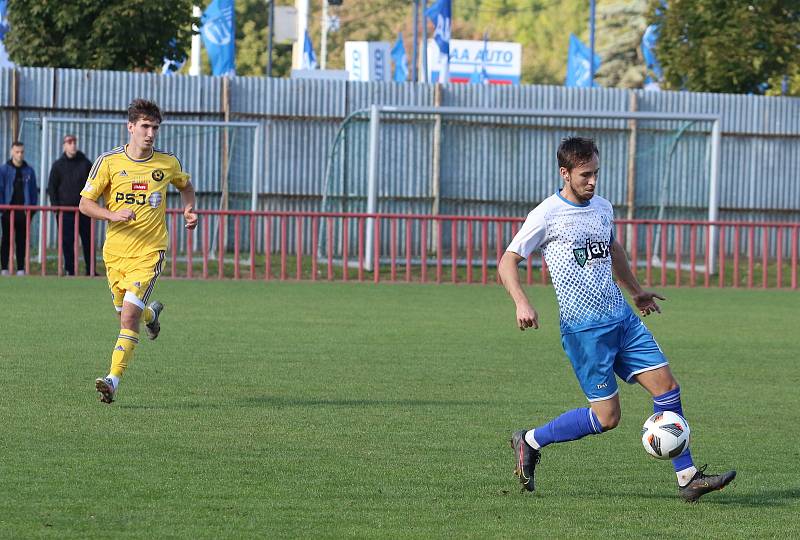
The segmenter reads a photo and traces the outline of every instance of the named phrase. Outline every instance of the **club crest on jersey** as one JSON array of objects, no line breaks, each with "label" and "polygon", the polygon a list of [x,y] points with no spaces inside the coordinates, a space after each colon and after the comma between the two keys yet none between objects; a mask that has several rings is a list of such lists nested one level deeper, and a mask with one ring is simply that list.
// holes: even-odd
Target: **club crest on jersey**
[{"label": "club crest on jersey", "polygon": [[132,189],[135,191],[144,191],[148,190],[148,183],[144,182],[136,182],[132,183]]},{"label": "club crest on jersey", "polygon": [[162,199],[162,196],[160,192],[156,191],[151,194],[148,200],[149,203],[152,208],[158,208],[161,203]]},{"label": "club crest on jersey", "polygon": [[151,175],[154,181],[160,181],[164,179],[164,173],[163,171],[159,169],[155,169],[152,173]]},{"label": "club crest on jersey", "polygon": [[579,266],[584,267],[587,262],[594,259],[609,257],[610,253],[608,244],[604,241],[596,242],[591,242],[587,239],[585,247],[577,248],[573,249],[573,253]]}]

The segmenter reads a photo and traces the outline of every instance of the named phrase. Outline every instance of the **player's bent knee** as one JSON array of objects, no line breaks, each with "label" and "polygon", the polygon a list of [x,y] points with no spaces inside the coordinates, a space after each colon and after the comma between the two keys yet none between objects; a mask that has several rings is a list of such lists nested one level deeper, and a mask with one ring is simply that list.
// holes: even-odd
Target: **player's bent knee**
[{"label": "player's bent knee", "polygon": [[613,411],[611,412],[597,415],[602,427],[603,432],[605,432],[616,428],[619,424],[621,417],[620,411]]},{"label": "player's bent knee", "polygon": [[136,309],[125,309],[120,315],[120,326],[125,329],[132,330],[138,332],[139,330],[140,321],[142,312]]},{"label": "player's bent knee", "polygon": [[611,419],[606,422],[601,421],[601,424],[603,428],[603,432],[605,432],[611,430],[615,428],[619,425],[620,418],[616,417]]},{"label": "player's bent knee", "polygon": [[126,329],[138,332],[140,324],[140,316],[122,315],[120,319],[120,327]]}]

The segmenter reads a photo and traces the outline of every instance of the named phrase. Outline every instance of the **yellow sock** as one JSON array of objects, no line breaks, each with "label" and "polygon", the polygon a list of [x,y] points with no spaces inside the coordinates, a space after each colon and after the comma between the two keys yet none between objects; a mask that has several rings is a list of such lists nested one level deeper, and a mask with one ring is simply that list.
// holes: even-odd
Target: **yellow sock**
[{"label": "yellow sock", "polygon": [[110,374],[120,378],[127,367],[128,363],[133,357],[134,350],[139,341],[139,333],[126,329],[121,329],[112,355]]},{"label": "yellow sock", "polygon": [[153,320],[154,316],[154,312],[149,306],[144,308],[143,313],[143,317],[145,324],[149,324]]}]

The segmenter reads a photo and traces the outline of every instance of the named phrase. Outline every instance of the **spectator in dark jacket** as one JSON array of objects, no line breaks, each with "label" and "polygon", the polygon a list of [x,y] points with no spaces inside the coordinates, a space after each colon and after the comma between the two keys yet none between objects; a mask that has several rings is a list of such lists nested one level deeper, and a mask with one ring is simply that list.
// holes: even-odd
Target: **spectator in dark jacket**
[{"label": "spectator in dark jacket", "polygon": [[[81,198],[80,193],[87,181],[92,164],[82,152],[77,149],[77,136],[69,134],[63,138],[63,155],[53,163],[49,174],[48,191],[52,206],[61,206],[78,207]],[[64,263],[64,268],[66,275],[74,275],[77,269],[74,254],[75,228],[75,211],[63,211],[62,248]],[[91,269],[90,263],[91,257],[91,218],[78,212],[78,227],[82,245],[86,276],[90,275]]]},{"label": "spectator in dark jacket", "polygon": [[[15,205],[38,205],[38,188],[34,171],[24,160],[24,144],[17,141],[12,144],[11,151],[11,159],[7,162],[0,166],[0,204]],[[24,211],[14,211],[14,235],[15,239],[17,275],[25,275],[25,254],[27,242],[26,215]],[[2,275],[8,275],[9,271],[11,219],[11,210],[1,211],[2,233],[2,241],[0,241],[0,268]]]}]

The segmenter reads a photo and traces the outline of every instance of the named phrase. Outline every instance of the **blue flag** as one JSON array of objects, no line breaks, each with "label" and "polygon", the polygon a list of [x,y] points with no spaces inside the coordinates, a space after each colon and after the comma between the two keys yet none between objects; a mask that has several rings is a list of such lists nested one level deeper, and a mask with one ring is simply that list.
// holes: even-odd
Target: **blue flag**
[{"label": "blue flag", "polygon": [[[642,52],[648,71],[650,71],[660,80],[663,74],[662,70],[655,53],[655,49],[659,34],[659,30],[657,25],[651,24],[645,31],[642,37],[641,46]],[[652,81],[648,72],[644,83],[651,83]]]},{"label": "blue flag", "polygon": [[9,59],[3,43],[4,38],[9,29],[8,23],[6,19],[7,9],[7,0],[0,0],[0,68],[9,67],[14,67],[14,65]]},{"label": "blue flag", "polygon": [[313,48],[313,44],[310,37],[308,31],[305,32],[304,42],[302,62],[302,69],[317,69],[317,62],[315,53]]},{"label": "blue flag", "polygon": [[[567,63],[567,72],[565,85],[568,87],[589,87],[590,71],[589,59],[591,52],[589,48],[585,45],[574,35],[570,33],[570,42]],[[599,69],[602,59],[595,53],[593,62],[595,73]],[[594,81],[592,86],[596,87],[600,86]]]},{"label": "blue flag", "polygon": [[[180,61],[171,60],[165,57],[164,62],[161,73],[165,75],[169,75],[173,74],[181,69],[186,62],[186,58]],[[173,48],[177,46],[177,41],[174,37],[170,42],[170,46]]]},{"label": "blue flag", "polygon": [[7,10],[7,0],[0,0],[0,41],[3,41],[5,35],[9,29],[8,24],[6,20]]},{"label": "blue flag", "polygon": [[212,0],[201,17],[201,24],[200,33],[211,63],[213,75],[235,75],[235,38],[234,15],[234,0]]},{"label": "blue flag", "polygon": [[449,44],[451,36],[451,0],[437,0],[435,4],[425,10],[426,17],[435,25],[434,38],[440,53],[439,65],[441,69],[438,80],[440,82],[449,82],[449,55],[450,51]]},{"label": "blue flag", "polygon": [[393,80],[396,82],[406,82],[408,77],[409,70],[408,67],[408,63],[401,32],[400,31],[396,42],[391,51],[391,55],[394,61],[394,75]]},{"label": "blue flag", "polygon": [[488,53],[488,32],[484,32],[484,45],[483,50],[481,56],[481,60],[480,71],[478,79],[479,84],[489,84],[489,80],[488,73],[486,69]]},{"label": "blue flag", "polygon": [[486,65],[488,54],[488,38],[487,34],[484,34],[484,46],[482,50],[479,54],[480,60],[480,68],[476,67],[470,77],[469,84],[480,84],[482,85],[489,84],[489,80],[488,73],[486,69]]}]

